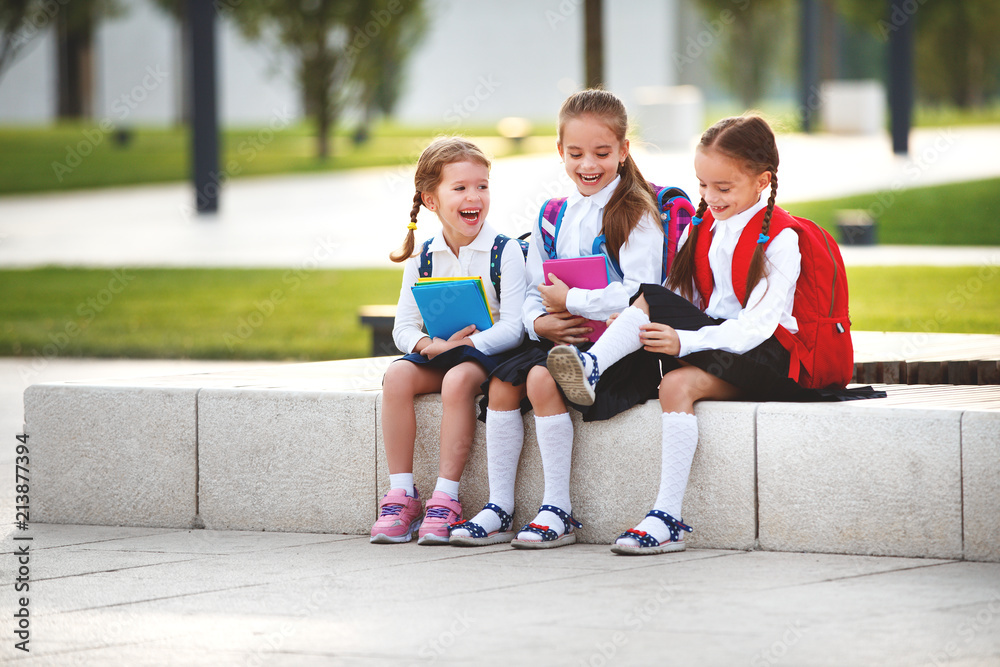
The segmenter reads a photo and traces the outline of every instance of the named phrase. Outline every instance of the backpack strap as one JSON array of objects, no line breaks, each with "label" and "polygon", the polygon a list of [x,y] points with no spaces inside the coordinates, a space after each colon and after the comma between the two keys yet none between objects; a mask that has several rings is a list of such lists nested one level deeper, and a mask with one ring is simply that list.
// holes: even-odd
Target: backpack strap
[{"label": "backpack strap", "polygon": [[[498,302],[501,294],[501,267],[503,251],[507,243],[513,239],[503,234],[498,234],[495,239],[491,252],[490,263],[490,276]],[[527,257],[528,247],[527,241],[520,238],[515,239],[520,246],[525,259]]]},{"label": "backpack strap", "polygon": [[419,256],[418,277],[430,277],[432,274],[432,259],[429,247],[434,238],[427,239],[422,245],[422,248]]},{"label": "backpack strap", "polygon": [[551,259],[556,258],[556,239],[566,210],[567,198],[561,197],[549,199],[542,205],[539,216],[539,229],[543,244],[543,252]]}]

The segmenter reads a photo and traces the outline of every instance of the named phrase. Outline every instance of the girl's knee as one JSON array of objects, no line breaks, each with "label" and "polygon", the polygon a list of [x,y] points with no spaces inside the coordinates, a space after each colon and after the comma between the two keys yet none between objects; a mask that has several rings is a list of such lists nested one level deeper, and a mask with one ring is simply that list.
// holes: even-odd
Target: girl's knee
[{"label": "girl's knee", "polygon": [[481,393],[481,386],[485,379],[485,374],[477,365],[473,368],[467,368],[462,364],[451,369],[444,377],[441,388],[442,400],[446,401],[454,399],[462,400],[471,398]]},{"label": "girl's knee", "polygon": [[647,302],[645,299],[643,294],[640,294],[631,305],[639,309],[648,315],[649,313],[649,307]]}]

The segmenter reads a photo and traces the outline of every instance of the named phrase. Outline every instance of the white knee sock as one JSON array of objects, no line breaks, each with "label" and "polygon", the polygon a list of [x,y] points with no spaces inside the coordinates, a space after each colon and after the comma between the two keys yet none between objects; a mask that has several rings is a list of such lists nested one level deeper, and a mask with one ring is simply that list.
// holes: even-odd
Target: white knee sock
[{"label": "white knee sock", "polygon": [[[698,439],[697,418],[692,414],[672,412],[662,414],[661,480],[658,495],[653,508],[665,512],[678,520],[682,520],[682,503]],[[662,543],[670,539],[670,530],[660,519],[653,517],[646,517],[636,526],[637,530],[645,531]],[[618,543],[629,544],[639,544],[631,538],[622,538]]]},{"label": "white knee sock", "polygon": [[[488,475],[490,491],[490,503],[496,504],[509,514],[514,512],[514,495],[517,467],[523,443],[523,420],[519,410],[505,411],[496,411],[487,409],[486,431]],[[493,510],[483,510],[470,520],[481,526],[488,534],[500,530],[501,520]],[[458,536],[469,536],[468,531],[460,529],[452,533]]]},{"label": "white knee sock", "polygon": [[[615,363],[629,354],[642,348],[639,338],[640,332],[639,326],[651,322],[645,312],[631,305],[623,311],[588,351],[592,355],[597,359],[599,371],[603,373]],[[592,369],[586,369],[588,373]]]},{"label": "white knee sock", "polygon": [[[537,438],[543,465],[544,487],[543,504],[554,505],[568,513],[572,511],[569,489],[573,440],[573,427],[569,412],[551,416],[535,417]],[[561,519],[552,512],[542,511],[531,522],[540,525],[546,525],[561,536],[566,530]],[[535,533],[520,533],[517,538],[529,541],[541,541],[541,536]]]}]

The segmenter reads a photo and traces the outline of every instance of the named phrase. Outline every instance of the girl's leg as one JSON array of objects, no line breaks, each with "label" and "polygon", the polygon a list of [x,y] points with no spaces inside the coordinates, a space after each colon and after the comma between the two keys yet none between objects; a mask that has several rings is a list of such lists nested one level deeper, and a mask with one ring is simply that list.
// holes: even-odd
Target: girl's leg
[{"label": "girl's leg", "polygon": [[448,544],[450,538],[448,526],[462,519],[462,505],[458,502],[459,482],[470,451],[476,423],[475,398],[486,377],[486,371],[478,364],[471,361],[457,365],[446,372],[442,383],[441,394],[443,411],[440,432],[439,474],[434,491],[426,503],[426,513],[419,531],[419,545]]},{"label": "girl's leg", "polygon": [[[549,352],[548,365],[550,372],[571,401],[581,405],[591,405],[595,400],[597,383],[601,373],[626,356],[642,348],[640,340],[640,326],[650,323],[648,312],[633,304],[624,310],[589,350],[582,352],[572,346],[556,346]],[[649,309],[641,294],[635,302]]]},{"label": "girl's leg", "polygon": [[[514,495],[517,467],[523,443],[523,422],[520,410],[520,403],[526,393],[523,385],[516,386],[493,378],[490,383],[486,425],[487,455],[489,490],[489,503],[498,506],[508,515],[512,515],[514,510]],[[501,530],[501,517],[491,509],[484,509],[470,520],[480,526],[489,535]],[[459,528],[452,531],[452,537],[468,538],[472,536],[468,529]]]},{"label": "girl's leg", "polygon": [[[569,488],[573,439],[573,425],[565,404],[553,378],[545,367],[538,366],[530,370],[527,381],[527,392],[535,411],[535,420],[538,444],[543,464],[544,488],[543,505],[553,505],[568,513],[572,511]],[[561,537],[566,530],[563,520],[557,515],[548,511],[541,511],[530,523],[547,527]],[[523,531],[518,534],[517,539],[522,542],[541,542],[541,535],[533,532]]]},{"label": "girl's leg", "polygon": [[[443,413],[441,427],[438,489],[447,492],[457,501],[458,484],[469,455],[476,426],[476,409],[475,398],[480,392],[480,387],[486,379],[486,371],[476,362],[465,362],[451,369],[445,374],[441,388],[441,393]],[[454,482],[453,494],[451,488],[441,488],[442,480]]]},{"label": "girl's leg", "polygon": [[[415,396],[440,391],[445,371],[426,367],[403,360],[394,362],[388,368],[383,383],[382,408],[382,421],[383,439],[390,476],[390,488],[405,488],[408,495],[414,496],[412,479],[414,442],[416,430],[414,403]],[[410,481],[404,480],[407,474]],[[394,479],[395,475],[403,475]]]},{"label": "girl's leg", "polygon": [[[697,419],[694,414],[694,402],[705,399],[732,400],[739,397],[740,389],[694,366],[684,366],[666,374],[663,378],[659,389],[662,416],[661,475],[660,487],[653,508],[669,515],[678,521],[682,520],[682,503],[698,439]],[[646,532],[662,544],[670,541],[670,528],[659,518],[647,516],[633,530]],[[629,546],[638,546],[638,541],[630,536],[617,539],[618,544]]]}]

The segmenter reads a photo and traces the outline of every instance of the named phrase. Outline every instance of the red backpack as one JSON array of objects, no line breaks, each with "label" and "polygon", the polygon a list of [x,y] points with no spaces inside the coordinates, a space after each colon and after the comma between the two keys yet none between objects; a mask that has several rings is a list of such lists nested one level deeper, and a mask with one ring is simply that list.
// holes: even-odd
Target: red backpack
[{"label": "red backpack", "polygon": [[[808,388],[844,388],[853,376],[853,349],[848,308],[848,287],[844,263],[838,245],[830,234],[810,220],[792,216],[782,209],[774,207],[768,233],[773,239],[785,228],[793,228],[798,235],[802,269],[796,284],[792,314],[798,323],[798,332],[793,334],[779,324],[774,336],[790,353],[789,378]],[[736,245],[732,266],[733,288],[741,304],[746,302],[746,279],[751,258],[757,243],[766,209],[763,209],[746,225]],[[695,250],[695,284],[702,298],[702,310],[707,306],[714,284],[708,260],[708,253],[713,235],[711,231],[712,215],[707,211]]]}]

